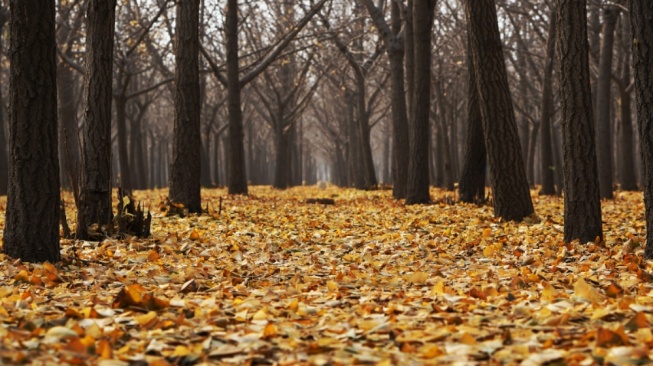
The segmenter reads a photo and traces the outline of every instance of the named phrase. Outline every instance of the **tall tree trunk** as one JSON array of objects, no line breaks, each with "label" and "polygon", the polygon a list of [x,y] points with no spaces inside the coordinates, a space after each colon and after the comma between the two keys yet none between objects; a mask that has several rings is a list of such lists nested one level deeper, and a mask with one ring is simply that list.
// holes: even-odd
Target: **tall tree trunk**
[{"label": "tall tree trunk", "polygon": [[[1,83],[0,84],[0,195],[6,195],[8,188],[8,170],[7,141],[5,133],[5,126],[6,122],[5,115],[5,104],[2,92]],[[8,12],[5,7],[0,15],[0,32],[2,32],[8,20]],[[4,49],[2,37],[0,37],[0,49]],[[2,55],[0,52],[0,62],[2,59]]]},{"label": "tall tree trunk", "polygon": [[430,114],[431,90],[430,86],[431,80],[431,37],[436,0],[425,0],[413,2],[413,23],[414,55],[413,104],[410,123],[409,136],[410,155],[409,160],[406,200],[406,204],[421,204],[430,202],[429,183],[429,162]]},{"label": "tall tree trunk", "polygon": [[[635,144],[633,129],[632,112],[632,103],[631,90],[626,90],[631,81],[631,55],[629,43],[631,39],[629,25],[625,24],[624,44],[627,49],[624,53],[621,81],[619,86],[620,106],[620,118],[619,153],[620,184],[622,190],[633,191],[638,189],[637,184],[634,146]],[[625,15],[623,19],[627,23],[630,15]]]},{"label": "tall tree trunk", "polygon": [[653,23],[649,20],[653,19],[653,2],[646,0],[629,0],[629,7],[631,16],[633,64],[634,68],[637,117],[641,148],[642,164],[644,168],[643,182],[644,188],[644,198],[646,214],[646,240],[645,257],[649,259],[653,258],[653,90],[651,86],[653,82]]},{"label": "tall tree trunk", "polygon": [[483,202],[485,198],[486,164],[486,152],[478,94],[477,79],[473,64],[471,52],[471,38],[468,32],[467,58],[468,80],[468,94],[467,131],[465,146],[464,162],[461,175],[459,182],[459,189],[460,201],[468,203]]},{"label": "tall tree trunk", "polygon": [[601,46],[601,52],[599,68],[599,73],[597,81],[596,102],[596,140],[599,181],[600,193],[601,198],[613,199],[613,173],[612,169],[613,157],[612,131],[611,104],[611,86],[614,34],[619,13],[618,7],[607,5],[603,11],[603,36]]},{"label": "tall tree trunk", "polygon": [[473,64],[476,74],[483,128],[491,168],[495,216],[508,220],[520,220],[534,212],[524,165],[508,82],[507,72],[505,66],[494,0],[465,0],[465,10],[468,21],[468,30],[471,36]]},{"label": "tall tree trunk", "polygon": [[539,195],[555,195],[554,174],[554,169],[551,130],[552,132],[551,120],[554,113],[552,83],[553,66],[554,62],[555,52],[556,25],[555,18],[555,9],[552,9],[549,19],[549,25],[545,63],[543,82],[542,101],[541,127],[540,154],[542,181],[542,186]]},{"label": "tall tree trunk", "polygon": [[175,119],[173,135],[173,157],[170,169],[170,201],[181,203],[191,212],[201,213],[200,181],[201,175],[201,151],[200,120],[201,110],[199,75],[199,0],[185,0],[177,4],[175,68]]},{"label": "tall tree trunk", "polygon": [[414,0],[407,0],[404,18],[404,33],[405,47],[404,51],[405,61],[406,95],[407,101],[407,115],[409,123],[407,125],[410,129],[410,122],[413,118],[412,116],[414,105],[414,101],[415,87],[414,83],[415,77],[415,59],[414,36],[414,30],[413,25],[414,19],[413,14]]},{"label": "tall tree trunk", "polygon": [[3,243],[4,254],[28,262],[58,262],[60,258],[59,235],[59,222],[60,188],[58,159],[56,69],[55,14],[55,0],[10,0],[10,60],[9,165],[9,182]]},{"label": "tall tree trunk", "polygon": [[225,25],[226,51],[227,60],[228,104],[229,141],[228,188],[228,194],[248,194],[248,189],[247,184],[243,140],[243,128],[241,104],[241,87],[239,77],[238,33],[238,0],[227,0],[227,7]]},{"label": "tall tree trunk", "polygon": [[84,115],[82,160],[83,164],[81,175],[77,236],[82,239],[88,239],[87,228],[91,225],[96,224],[100,226],[109,224],[112,218],[111,191],[111,116],[113,61],[114,24],[116,0],[92,0],[88,2],[87,23],[87,56],[84,87],[85,111]]},{"label": "tall tree trunk", "polygon": [[560,64],[560,89],[563,132],[564,170],[565,181],[564,208],[564,239],[567,243],[577,239],[584,243],[602,238],[600,194],[599,194],[593,113],[590,88],[587,28],[586,0],[557,0],[557,52]]}]

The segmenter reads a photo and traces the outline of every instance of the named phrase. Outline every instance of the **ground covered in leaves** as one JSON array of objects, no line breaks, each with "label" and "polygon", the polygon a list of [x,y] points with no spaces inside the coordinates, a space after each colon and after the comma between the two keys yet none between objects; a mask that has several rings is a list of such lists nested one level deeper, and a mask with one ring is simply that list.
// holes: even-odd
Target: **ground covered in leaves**
[{"label": "ground covered in leaves", "polygon": [[[619,193],[616,200],[603,203],[605,243],[562,244],[562,199],[533,196],[538,216],[517,224],[496,221],[489,206],[450,204],[445,192],[433,191],[434,205],[408,207],[391,199],[389,191],[365,192],[332,188],[303,187],[282,191],[254,186],[249,197],[229,197],[224,190],[203,190],[203,202],[208,205],[208,215],[168,218],[159,208],[166,191],[136,192],[136,198],[155,211],[151,238],[108,239],[98,243],[62,240],[63,262],[51,264],[24,264],[0,255],[0,363],[135,365],[248,364],[304,364],[327,365],[352,364],[400,365],[437,364],[642,364],[652,362],[653,285],[650,265],[641,258],[641,241],[644,231],[642,194]],[[332,198],[335,205],[306,203],[307,198]],[[68,217],[75,217],[70,206]]]}]

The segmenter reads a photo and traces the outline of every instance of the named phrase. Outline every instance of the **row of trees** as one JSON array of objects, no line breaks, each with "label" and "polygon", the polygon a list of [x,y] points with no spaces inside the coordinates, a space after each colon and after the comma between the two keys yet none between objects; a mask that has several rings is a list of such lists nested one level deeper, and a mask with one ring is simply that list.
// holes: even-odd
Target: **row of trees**
[{"label": "row of trees", "polygon": [[[226,5],[202,0],[145,2],[105,0],[47,2],[11,0],[10,8],[9,186],[4,251],[28,261],[58,260],[59,181],[74,188],[78,210],[78,237],[86,238],[86,227],[108,225],[111,218],[111,187],[144,188],[148,180],[170,185],[169,199],[193,212],[201,212],[200,186],[212,184],[211,172],[227,185],[230,194],[247,194],[248,180],[263,184],[271,178],[277,189],[296,184],[320,171],[340,184],[366,189],[377,185],[377,169],[382,166],[383,180],[393,182],[393,196],[410,204],[428,202],[431,181],[452,189],[458,179],[461,201],[485,200],[486,160],[489,164],[495,215],[508,220],[520,220],[534,212],[528,188],[539,178],[542,194],[553,194],[565,188],[565,241],[602,238],[600,197],[610,198],[613,189],[612,84],[618,84],[621,115],[620,134],[633,140],[629,106],[630,78],[629,58],[614,55],[615,28],[625,34],[619,46],[632,50],[643,166],[650,167],[646,90],[650,28],[633,11],[648,15],[649,5],[632,0],[626,13],[618,3],[603,5],[603,30],[588,32],[586,1],[558,0],[549,4],[501,2],[498,9],[494,0],[340,2],[331,0],[291,3],[226,1]],[[635,166],[632,145],[620,151],[619,178],[625,188],[633,188]],[[651,175],[645,168],[642,179],[646,188],[647,222],[653,224]],[[75,91],[76,72],[83,74],[83,89]],[[611,61],[617,56],[621,77],[615,77]],[[599,10],[591,10],[589,19],[592,27]],[[601,44],[595,57],[591,58],[592,44]],[[592,73],[591,60],[597,59],[597,76]],[[167,115],[174,115],[174,124],[164,123]],[[83,96],[81,103],[73,103],[76,93]],[[541,57],[532,50],[541,43]],[[149,115],[150,130],[142,127]],[[276,159],[270,170],[270,151]],[[461,5],[466,19],[459,19]]]}]

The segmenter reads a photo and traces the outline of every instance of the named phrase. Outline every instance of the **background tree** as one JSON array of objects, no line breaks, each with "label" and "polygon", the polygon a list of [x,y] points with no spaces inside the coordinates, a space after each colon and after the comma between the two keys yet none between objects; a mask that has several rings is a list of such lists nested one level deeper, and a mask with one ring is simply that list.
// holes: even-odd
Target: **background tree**
[{"label": "background tree", "polygon": [[56,262],[60,260],[59,239],[59,208],[60,200],[59,169],[57,147],[56,41],[55,36],[55,0],[10,0],[10,60],[11,64],[10,81],[9,142],[9,183],[3,244],[3,250],[9,256],[30,262]]},{"label": "background tree", "polygon": [[560,67],[560,87],[562,114],[565,192],[564,199],[564,241],[569,242],[578,239],[583,243],[602,238],[601,211],[596,158],[593,112],[590,89],[589,62],[588,56],[589,48],[587,33],[587,13],[585,0],[558,0],[556,4],[557,12],[556,19],[558,32],[556,44]]},{"label": "background tree", "polygon": [[474,71],[476,76],[482,122],[492,175],[492,182],[495,216],[508,220],[520,220],[534,212],[518,136],[503,54],[494,0],[482,0],[474,1],[466,0],[465,7],[470,35]]},{"label": "background tree", "polygon": [[112,218],[111,195],[111,113],[113,62],[113,46],[115,23],[115,0],[89,0],[87,14],[86,50],[87,49],[84,89],[85,102],[83,132],[81,181],[79,187],[78,225],[77,236],[82,239],[88,239],[87,227],[93,224],[108,225]]}]

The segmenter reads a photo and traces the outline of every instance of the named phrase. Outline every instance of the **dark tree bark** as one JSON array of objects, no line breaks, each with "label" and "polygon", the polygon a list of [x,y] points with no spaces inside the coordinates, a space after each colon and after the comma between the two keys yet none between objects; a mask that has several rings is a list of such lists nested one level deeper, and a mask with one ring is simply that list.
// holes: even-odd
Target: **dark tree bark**
[{"label": "dark tree bark", "polygon": [[564,239],[567,243],[577,239],[584,243],[602,238],[601,211],[596,156],[594,125],[590,86],[588,50],[586,0],[557,0],[557,52],[560,64],[560,87],[563,135],[564,173],[565,180],[564,209]]},{"label": "dark tree bark", "polygon": [[[7,147],[7,139],[5,135],[5,103],[1,88],[0,89],[0,195],[6,195],[8,188],[8,162],[6,145]],[[0,11],[0,33],[3,31],[6,24],[9,20],[9,12],[8,8],[4,7]],[[0,39],[0,49],[3,49],[3,41],[1,36]],[[0,61],[2,55],[0,53]]]},{"label": "dark tree bark", "polygon": [[9,161],[9,186],[6,211],[3,251],[9,256],[29,262],[60,261],[59,234],[59,216],[60,194],[57,127],[55,12],[55,0],[10,0],[10,62]]},{"label": "dark tree bark", "polygon": [[229,141],[228,190],[229,194],[248,194],[246,174],[245,157],[244,151],[241,100],[241,84],[239,79],[238,32],[238,0],[227,0],[227,5],[225,27],[227,66],[228,104]]},{"label": "dark tree bark", "polygon": [[552,128],[551,120],[554,114],[552,83],[553,66],[554,62],[555,52],[556,25],[555,18],[555,10],[552,10],[549,18],[550,23],[549,25],[543,82],[541,124],[540,155],[542,179],[542,186],[539,195],[555,195],[556,191],[554,181],[554,168],[552,145],[552,138],[551,134]]},{"label": "dark tree bark", "polygon": [[87,50],[84,89],[85,107],[83,133],[82,167],[78,207],[78,223],[77,236],[82,239],[88,239],[87,227],[93,224],[108,225],[112,217],[111,194],[111,115],[112,90],[113,46],[115,23],[115,0],[92,0],[88,2],[86,46]]},{"label": "dark tree bark", "polygon": [[477,79],[473,63],[471,51],[471,40],[468,32],[468,58],[467,62],[468,68],[468,97],[467,132],[464,161],[461,177],[459,183],[459,193],[461,202],[474,203],[479,203],[485,201],[486,161],[486,152],[485,141],[483,132],[482,119],[478,95]]},{"label": "dark tree bark", "polygon": [[190,212],[201,213],[200,182],[201,162],[200,110],[199,57],[199,0],[185,0],[177,4],[176,38],[175,43],[176,50],[175,55],[176,64],[175,71],[175,120],[173,136],[173,155],[170,171],[170,201],[178,203],[182,203]]},{"label": "dark tree bark", "polygon": [[125,93],[121,92],[120,94],[114,95],[117,134],[118,146],[118,159],[120,175],[120,187],[128,191],[133,188],[128,153],[127,128],[127,102],[128,100]]},{"label": "dark tree bark", "polygon": [[637,120],[640,138],[642,162],[644,167],[643,183],[644,187],[644,198],[646,213],[646,240],[645,257],[649,259],[653,258],[653,89],[650,85],[653,85],[653,23],[649,20],[653,19],[653,2],[646,0],[629,0],[629,6],[631,17],[633,64],[634,68]]},{"label": "dark tree bark", "polygon": [[619,95],[620,99],[620,111],[619,148],[619,170],[620,186],[621,190],[633,191],[638,189],[637,184],[635,157],[635,145],[632,115],[632,98],[629,86],[631,82],[631,54],[630,43],[632,39],[630,35],[630,26],[629,21],[630,15],[626,14],[623,18],[622,45],[625,49],[622,54],[622,71],[621,80],[618,84]]},{"label": "dark tree bark", "polygon": [[597,81],[596,100],[596,140],[600,194],[601,198],[609,199],[613,199],[613,173],[612,169],[613,157],[611,105],[611,85],[614,35],[619,12],[618,7],[607,5],[603,11],[603,34],[601,46],[601,52],[599,64],[599,73]]},{"label": "dark tree bark", "polygon": [[534,212],[524,165],[508,82],[498,25],[494,0],[465,0],[465,6],[472,47],[473,66],[476,72],[479,101],[486,144],[491,168],[495,215],[506,220],[520,220]]},{"label": "dark tree bark", "polygon": [[422,204],[430,202],[429,185],[429,140],[430,136],[431,68],[431,37],[436,0],[414,1],[413,9],[414,69],[414,78],[412,82],[414,86],[413,105],[409,129],[409,161],[406,197],[406,204]]}]

